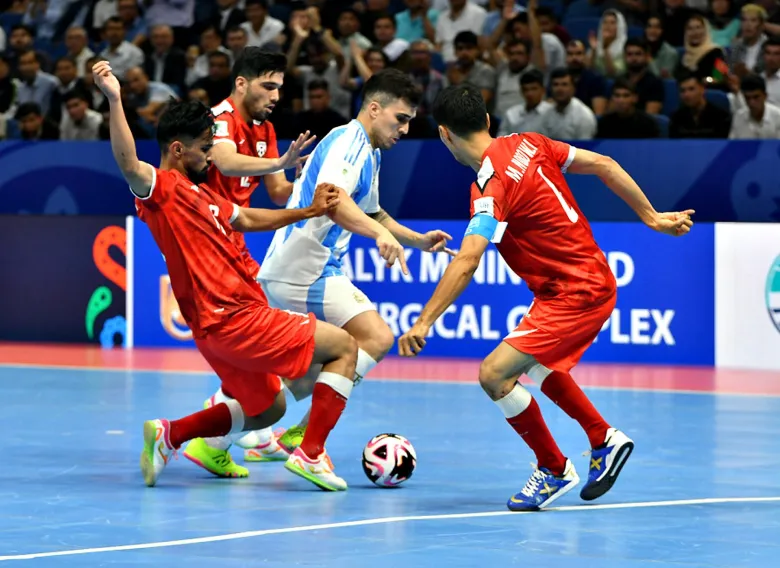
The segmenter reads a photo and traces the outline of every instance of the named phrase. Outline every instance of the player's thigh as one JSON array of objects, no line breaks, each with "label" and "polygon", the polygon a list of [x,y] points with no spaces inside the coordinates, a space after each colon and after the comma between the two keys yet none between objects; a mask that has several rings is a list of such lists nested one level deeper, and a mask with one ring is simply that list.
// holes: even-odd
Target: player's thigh
[{"label": "player's thigh", "polygon": [[267,298],[270,306],[274,308],[285,310],[291,310],[296,312],[305,313],[311,312],[307,305],[308,286],[302,286],[282,282],[262,280],[258,280]]},{"label": "player's thigh", "polygon": [[256,416],[269,411],[280,413],[280,418],[285,412],[285,402],[283,396],[280,401],[278,396],[282,389],[281,379],[276,375],[259,370],[252,371],[241,368],[222,355],[214,352],[208,340],[196,340],[195,342],[201,354],[220,379],[223,390],[240,403],[247,416]]}]

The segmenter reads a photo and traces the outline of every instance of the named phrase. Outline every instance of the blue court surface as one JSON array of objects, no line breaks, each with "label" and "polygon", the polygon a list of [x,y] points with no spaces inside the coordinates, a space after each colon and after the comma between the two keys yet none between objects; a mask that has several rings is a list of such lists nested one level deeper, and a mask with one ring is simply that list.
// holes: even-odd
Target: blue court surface
[{"label": "blue court surface", "polygon": [[[723,567],[775,565],[780,555],[780,397],[594,389],[587,391],[608,420],[635,439],[637,447],[613,490],[592,505],[580,501],[577,489],[556,502],[557,508],[540,513],[509,513],[504,502],[527,481],[533,456],[476,384],[367,380],[355,392],[327,447],[338,471],[351,485],[347,493],[326,494],[284,470],[281,464],[250,464],[251,477],[243,480],[217,480],[182,457],[171,462],[155,488],[145,488],[138,468],[143,420],[158,417],[176,418],[197,410],[218,385],[214,375],[0,366],[2,480],[0,484],[0,561],[24,560],[39,566],[192,566],[487,567],[510,565],[557,567],[631,568],[640,566]],[[375,488],[362,473],[360,457],[363,446],[374,434],[392,431],[409,437],[418,452],[418,469],[408,484],[396,489]],[[553,432],[583,478],[587,473],[587,439],[578,426],[533,388]],[[284,424],[292,424],[307,408],[291,401]]]}]

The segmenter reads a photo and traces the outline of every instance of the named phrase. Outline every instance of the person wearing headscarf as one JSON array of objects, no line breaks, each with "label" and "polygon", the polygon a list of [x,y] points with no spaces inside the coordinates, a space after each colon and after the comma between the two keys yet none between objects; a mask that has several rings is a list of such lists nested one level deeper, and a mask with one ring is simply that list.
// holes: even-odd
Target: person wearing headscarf
[{"label": "person wearing headscarf", "polygon": [[664,40],[664,32],[663,23],[660,17],[656,16],[652,16],[648,18],[645,28],[645,38],[647,42],[652,60],[650,70],[662,78],[671,78],[678,64],[679,56],[677,50]]},{"label": "person wearing headscarf", "polygon": [[685,50],[675,71],[675,79],[679,80],[691,73],[700,78],[708,88],[728,89],[727,81],[729,70],[723,50],[712,41],[708,21],[701,15],[697,14],[690,17],[686,23],[684,39]]},{"label": "person wearing headscarf", "polygon": [[713,42],[717,45],[723,48],[728,48],[737,36],[740,30],[740,19],[737,17],[738,11],[733,0],[710,0],[708,17],[711,28],[711,37]]},{"label": "person wearing headscarf", "polygon": [[609,78],[613,78],[625,72],[625,64],[623,52],[627,36],[627,25],[624,16],[616,10],[606,10],[601,18],[597,35],[591,33],[589,40],[591,49],[589,53],[590,61],[590,67],[595,71]]}]

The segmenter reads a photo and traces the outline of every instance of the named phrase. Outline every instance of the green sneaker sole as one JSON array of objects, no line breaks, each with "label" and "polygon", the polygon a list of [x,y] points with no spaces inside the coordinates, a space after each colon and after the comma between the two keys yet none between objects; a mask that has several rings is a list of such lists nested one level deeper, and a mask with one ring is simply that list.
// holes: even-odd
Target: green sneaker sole
[{"label": "green sneaker sole", "polygon": [[310,474],[290,461],[286,462],[284,467],[291,472],[296,475],[303,478],[319,487],[320,489],[333,492],[346,490],[346,488],[343,490],[329,485],[317,477]]},{"label": "green sneaker sole", "polygon": [[157,430],[153,421],[146,421],[143,428],[144,446],[140,459],[140,468],[144,478],[145,484],[149,487],[154,486],[156,482],[152,458],[155,444]]}]

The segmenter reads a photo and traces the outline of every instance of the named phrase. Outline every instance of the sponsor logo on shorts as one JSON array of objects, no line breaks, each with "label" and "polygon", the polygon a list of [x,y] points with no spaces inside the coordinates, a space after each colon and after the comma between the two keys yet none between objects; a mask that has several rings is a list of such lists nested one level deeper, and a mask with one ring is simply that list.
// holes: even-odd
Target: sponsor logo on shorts
[{"label": "sponsor logo on shorts", "polygon": [[167,274],[160,277],[160,321],[162,326],[169,335],[175,339],[182,341],[187,341],[192,339],[192,332],[188,327],[182,316],[177,302],[173,294],[169,276]]},{"label": "sponsor logo on shorts", "polygon": [[776,329],[780,332],[780,254],[774,260],[769,270],[766,281],[766,305],[771,319]]},{"label": "sponsor logo on shorts", "polygon": [[368,299],[366,295],[359,291],[354,291],[353,296],[354,301],[360,304],[368,302]]}]

